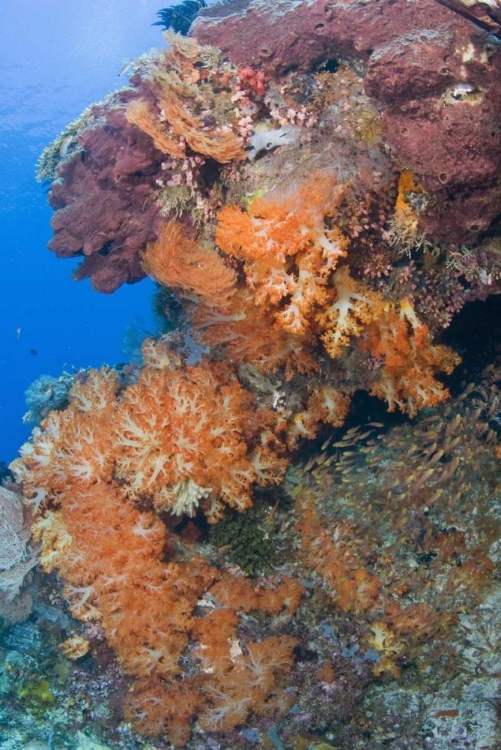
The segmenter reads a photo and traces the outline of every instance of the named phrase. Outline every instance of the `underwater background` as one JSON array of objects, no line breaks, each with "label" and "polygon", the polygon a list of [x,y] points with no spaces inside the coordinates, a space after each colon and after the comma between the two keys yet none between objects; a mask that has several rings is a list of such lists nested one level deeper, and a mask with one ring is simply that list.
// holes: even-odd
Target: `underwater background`
[{"label": "underwater background", "polygon": [[76,285],[71,279],[72,261],[61,263],[45,248],[49,239],[52,210],[47,204],[45,187],[35,181],[36,163],[44,147],[92,101],[97,101],[126,82],[119,75],[125,61],[162,42],[160,31],[151,25],[159,5],[153,0],[110,0],[93,0],[83,3],[76,0],[50,0],[46,3],[22,0],[3,3],[0,33],[0,242],[2,253],[0,307],[0,461],[10,463],[33,427],[21,423],[26,409],[24,391],[42,373],[59,376],[63,370],[118,362],[124,358],[123,341],[127,328],[135,320],[147,328],[151,324],[150,305],[151,285],[148,281],[123,288],[112,296],[95,294],[87,281]]}]

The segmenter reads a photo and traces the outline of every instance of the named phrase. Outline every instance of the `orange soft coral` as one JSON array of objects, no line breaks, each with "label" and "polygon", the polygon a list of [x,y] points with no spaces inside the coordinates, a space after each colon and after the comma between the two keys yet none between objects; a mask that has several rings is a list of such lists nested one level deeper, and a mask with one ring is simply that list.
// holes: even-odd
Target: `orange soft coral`
[{"label": "orange soft coral", "polygon": [[[250,711],[264,712],[267,701],[278,687],[280,676],[292,666],[295,639],[273,636],[260,643],[247,643],[248,655],[244,655],[236,637],[238,602],[232,601],[230,607],[212,611],[205,617],[194,614],[201,597],[222,574],[202,560],[195,558],[183,563],[162,561],[166,544],[166,530],[162,522],[151,513],[138,510],[124,498],[119,485],[101,483],[90,486],[75,483],[59,496],[60,509],[39,519],[35,527],[45,553],[50,549],[54,556],[49,569],[57,569],[65,581],[65,591],[73,615],[81,620],[100,619],[109,644],[114,648],[123,671],[137,680],[126,701],[125,714],[138,731],[153,735],[166,734],[175,747],[182,747],[189,737],[191,724],[198,712],[207,731],[222,731],[244,721]],[[297,606],[303,590],[296,582],[285,581],[274,593],[273,603],[255,597],[255,608],[275,612],[285,608],[291,613]],[[182,675],[181,658],[191,639],[199,640],[200,646],[193,651],[200,660],[203,670],[197,675]],[[53,540],[57,537],[65,541],[57,549]],[[227,572],[225,576],[228,583],[232,576]]]},{"label": "orange soft coral", "polygon": [[225,308],[211,308],[205,305],[199,305],[191,309],[189,313],[195,330],[196,337],[205,345],[212,347],[223,347],[227,361],[233,364],[247,363],[256,366],[263,372],[272,372],[283,366],[287,380],[296,372],[310,373],[318,369],[318,363],[312,351],[311,344],[306,337],[289,334],[285,330],[276,328],[272,314],[260,307],[256,307],[253,294],[247,289],[239,289],[238,294],[233,297]]},{"label": "orange soft coral", "polygon": [[[293,664],[293,650],[298,643],[297,639],[287,636],[270,636],[260,643],[247,643],[247,655],[241,652],[234,655],[232,668],[217,680],[209,682],[203,689],[208,699],[208,705],[199,717],[200,725],[204,731],[227,731],[243,723],[251,713],[267,713],[267,701],[271,699],[283,688],[281,680]],[[274,703],[270,713],[274,719],[281,718]]]},{"label": "orange soft coral", "polygon": [[420,322],[409,300],[403,299],[398,305],[385,299],[381,293],[371,291],[367,286],[351,277],[347,267],[341,267],[333,276],[332,300],[323,312],[318,315],[318,321],[324,331],[321,337],[330,356],[334,358],[341,356],[343,348],[348,346],[353,338],[358,339],[358,346],[363,351],[370,352],[379,366],[375,366],[370,393],[388,402],[389,412],[397,408],[413,417],[420,409],[443,402],[448,396],[448,390],[434,376],[439,372],[450,373],[461,359],[447,347],[434,344],[428,328]]},{"label": "orange soft coral", "polygon": [[[273,432],[274,416],[265,409],[255,409],[252,398],[223,365],[204,364],[183,371],[170,369],[177,362],[163,341],[144,344],[150,367],[144,367],[138,381],[118,392],[119,382],[112,370],[92,371],[70,391],[70,406],[63,412],[52,412],[14,467],[29,497],[42,498],[32,533],[41,546],[41,562],[46,571],[57,571],[62,576],[72,615],[84,621],[99,619],[110,646],[114,649],[123,671],[136,680],[126,700],[125,714],[137,730],[152,735],[166,734],[173,745],[181,748],[189,738],[190,728],[197,714],[209,732],[232,728],[252,713],[267,713],[281,694],[283,674],[292,666],[295,639],[273,635],[259,643],[238,644],[239,613],[250,608],[272,615],[290,616],[299,605],[304,587],[292,579],[251,584],[243,578],[219,571],[191,553],[189,561],[176,559],[165,525],[154,510],[145,510],[149,499],[164,507],[168,496],[180,502],[197,495],[204,481],[209,489],[206,510],[212,521],[219,512],[219,502],[243,506],[249,502],[252,483],[266,484],[282,476],[286,463],[273,452],[279,444]],[[183,674],[183,657],[194,640],[192,674]],[[220,599],[222,607],[201,615],[205,594],[209,603]],[[237,592],[247,591],[246,604]],[[219,579],[225,582],[223,588],[214,588]]]},{"label": "orange soft coral", "polygon": [[240,510],[250,506],[253,485],[280,482],[288,462],[281,456],[280,442],[274,433],[279,417],[268,409],[256,409],[253,397],[245,390],[227,367],[206,362],[184,370],[174,369],[181,361],[162,343],[149,340],[144,345],[150,367],[143,367],[138,379],[117,397],[118,382],[115,374],[110,370],[90,371],[84,383],[76,383],[70,394],[70,405],[65,411],[51,412],[13,467],[24,484],[26,496],[36,508],[63,495],[73,483],[92,485],[108,483],[114,478],[120,482],[121,491],[132,500],[149,498],[157,508],[179,514],[192,514],[201,502],[210,521],[217,520],[224,503]]},{"label": "orange soft coral", "polygon": [[277,191],[253,201],[246,212],[234,206],[225,206],[219,214],[215,241],[223,251],[244,261],[247,285],[254,290],[255,303],[272,311],[278,327],[292,334],[304,334],[309,330],[315,309],[324,304],[326,297],[325,287],[330,274],[346,251],[346,241],[338,230],[329,228],[325,222],[342,199],[344,187],[338,183],[336,175],[319,173],[283,193]]},{"label": "orange soft coral", "polygon": [[252,485],[279,482],[288,463],[266,445],[258,444],[258,429],[272,426],[273,414],[263,411],[260,427],[251,416],[254,405],[252,398],[225,367],[205,363],[198,366],[176,371],[144,369],[136,383],[128,387],[117,407],[113,433],[116,472],[131,499],[151,497],[156,507],[177,514],[192,514],[201,503],[210,521],[217,520],[223,503],[240,510],[251,506]]},{"label": "orange soft coral", "polygon": [[370,390],[374,395],[387,401],[389,411],[394,411],[396,407],[414,417],[422,408],[432,406],[442,402],[448,398],[450,392],[434,377],[437,372],[451,373],[461,360],[449,347],[433,344],[429,329],[419,321],[410,300],[405,299],[398,305],[380,303],[374,311],[373,319],[360,342],[360,348],[381,359],[385,363]]},{"label": "orange soft coral", "polygon": [[251,581],[243,576],[231,575],[221,575],[217,583],[209,589],[211,596],[215,597],[219,604],[227,607],[231,606],[240,611],[246,612],[257,611],[263,611],[276,615],[281,609],[285,609],[291,613],[296,610],[304,592],[303,588],[298,582],[291,578],[285,577],[278,583],[268,584],[265,580],[258,586],[254,585]]},{"label": "orange soft coral", "polygon": [[71,482],[108,483],[114,475],[121,483],[123,491],[130,499],[151,498],[157,508],[177,514],[193,514],[201,502],[210,521],[217,520],[224,503],[241,510],[250,506],[253,485],[280,482],[288,462],[279,455],[279,440],[260,440],[261,432],[272,436],[277,416],[265,409],[257,410],[258,420],[254,414],[254,400],[225,366],[206,363],[185,370],[173,369],[181,360],[159,343],[155,347],[150,340],[144,345],[151,367],[144,367],[137,382],[125,389],[119,401],[114,394],[119,385],[109,371],[90,372],[87,383],[72,388],[70,408],[63,412],[51,412],[36,435],[14,467],[25,484],[26,495],[37,505],[60,492]]},{"label": "orange soft coral", "polygon": [[[165,526],[149,512],[142,512],[126,501],[119,487],[112,484],[97,484],[73,483],[58,498],[60,510],[48,513],[35,523],[34,534],[42,543],[42,560],[47,570],[57,568],[65,581],[65,593],[74,616],[82,620],[101,619],[109,642],[116,650],[124,671],[136,676],[151,675],[171,679],[179,670],[178,661],[188,641],[189,615],[201,593],[217,578],[217,571],[201,561],[194,560],[181,568],[177,563],[161,564],[161,560],[166,544]],[[49,565],[45,561],[50,551]],[[56,538],[63,542],[56,545]]]},{"label": "orange soft coral", "polygon": [[227,304],[236,289],[236,272],[228,267],[214,249],[202,247],[197,241],[187,236],[185,227],[173,220],[163,226],[157,241],[148,245],[142,257],[142,265],[145,272],[163,285],[175,288],[185,295],[195,295],[208,306],[221,306]]},{"label": "orange soft coral", "polygon": [[64,411],[52,411],[41,424],[41,428],[34,431],[32,441],[24,445],[21,451],[21,458],[13,462],[12,467],[23,486],[26,499],[36,510],[47,500],[55,499],[71,482],[105,482],[111,479],[113,468],[112,444],[106,438],[110,428],[110,415],[115,407],[118,382],[117,374],[105,367],[101,371],[93,370],[79,376],[70,393],[70,406]]},{"label": "orange soft coral", "polygon": [[136,682],[133,690],[126,697],[124,708],[125,719],[132,724],[137,732],[144,735],[157,736],[163,735],[169,737],[169,741],[175,748],[183,748],[189,740],[191,729],[191,725],[196,715],[205,705],[206,701],[200,689],[203,682],[203,677],[196,675],[186,677],[182,680],[170,684],[145,678]]},{"label": "orange soft coral", "polygon": [[315,437],[323,424],[330,424],[335,427],[339,427],[343,425],[350,406],[350,396],[331,386],[323,386],[316,389],[309,397],[305,409],[294,415],[292,422],[287,431],[287,443],[289,448],[295,448],[299,439],[311,439]]},{"label": "orange soft coral", "polygon": [[316,313],[328,298],[327,286],[330,276],[340,257],[344,255],[347,243],[338,230],[328,226],[332,213],[342,198],[344,187],[338,183],[336,174],[316,173],[298,186],[294,185],[285,192],[275,191],[268,196],[255,200],[247,212],[235,206],[225,206],[218,215],[215,243],[234,260],[243,261],[247,289],[238,288],[238,294],[228,299],[220,298],[218,305],[205,301],[189,311],[197,337],[208,346],[223,346],[228,360],[236,364],[244,362],[255,365],[265,373],[284,366],[287,379],[297,372],[312,372],[319,367],[313,352],[315,344]]}]

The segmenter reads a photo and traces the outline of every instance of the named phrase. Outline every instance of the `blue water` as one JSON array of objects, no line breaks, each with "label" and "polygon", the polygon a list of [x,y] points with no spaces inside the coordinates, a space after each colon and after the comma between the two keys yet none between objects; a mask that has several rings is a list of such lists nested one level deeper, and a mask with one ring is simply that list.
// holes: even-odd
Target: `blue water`
[{"label": "blue water", "polygon": [[62,370],[124,361],[123,338],[129,326],[139,323],[149,330],[152,326],[150,307],[151,285],[149,281],[124,287],[112,295],[101,295],[92,290],[88,281],[76,283],[70,280],[75,261],[57,259],[45,247],[51,236],[50,223],[52,211],[46,203],[44,188],[35,181],[35,165],[42,149],[90,103],[127,83],[119,74],[124,62],[163,42],[160,29],[151,26],[158,8],[167,4],[154,0],[4,0],[0,19],[0,446],[0,461],[10,462],[32,429],[21,422],[25,411],[24,392],[32,381],[43,373],[58,375]]}]

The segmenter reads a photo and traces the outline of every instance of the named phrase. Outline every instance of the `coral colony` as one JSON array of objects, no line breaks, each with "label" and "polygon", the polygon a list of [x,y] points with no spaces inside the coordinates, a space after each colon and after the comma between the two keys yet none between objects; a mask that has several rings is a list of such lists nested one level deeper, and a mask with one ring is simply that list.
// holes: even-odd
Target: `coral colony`
[{"label": "coral colony", "polygon": [[[73,619],[61,625],[60,652],[76,663],[72,683],[91,704],[91,669],[77,666],[92,658],[102,671],[102,716],[91,712],[93,728],[113,746],[175,748],[437,748],[443,721],[454,746],[495,748],[494,661],[477,673],[483,720],[470,746],[463,739],[473,700],[457,698],[465,668],[455,644],[468,614],[468,634],[487,625],[475,608],[489,600],[498,562],[501,513],[495,510],[500,368],[493,364],[450,396],[444,379],[459,367],[462,358],[440,338],[465,303],[501,290],[501,253],[496,220],[501,211],[501,49],[486,32],[434,1],[263,3],[253,0],[205,7],[186,37],[168,29],[165,49],[143,56],[129,66],[130,84],[82,113],[40,157],[39,178],[51,181],[52,249],[59,257],[81,257],[75,277],[106,293],[150,275],[159,285],[162,313],[178,325],[169,333],[144,340],[140,366],[87,370],[65,379],[61,398],[53,397],[57,383],[43,381],[31,391],[30,416],[39,424],[15,461],[3,511],[16,541],[11,558],[1,557],[0,583],[13,597],[32,564],[34,544],[56,603],[59,579]],[[21,490],[33,532],[30,544],[19,512]],[[440,704],[429,698],[446,682],[457,687]],[[380,421],[385,411],[400,415],[390,428]],[[121,686],[121,703],[110,699],[112,681]],[[194,13],[206,4],[184,2],[184,11]],[[371,408],[356,411],[362,393]]]}]

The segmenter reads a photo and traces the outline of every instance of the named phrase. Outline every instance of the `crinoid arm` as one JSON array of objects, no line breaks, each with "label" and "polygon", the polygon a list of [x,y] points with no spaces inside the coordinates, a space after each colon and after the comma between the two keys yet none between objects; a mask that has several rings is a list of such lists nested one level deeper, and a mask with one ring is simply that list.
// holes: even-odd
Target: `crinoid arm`
[{"label": "crinoid arm", "polygon": [[499,37],[501,36],[501,2],[498,0],[467,0],[436,0],[441,4],[456,12],[486,30]]},{"label": "crinoid arm", "polygon": [[189,29],[194,20],[201,9],[207,7],[205,0],[182,0],[184,1],[176,5],[161,9],[157,13],[159,20],[152,25],[162,26],[165,30],[170,29],[183,35],[187,35]]}]

